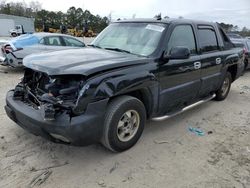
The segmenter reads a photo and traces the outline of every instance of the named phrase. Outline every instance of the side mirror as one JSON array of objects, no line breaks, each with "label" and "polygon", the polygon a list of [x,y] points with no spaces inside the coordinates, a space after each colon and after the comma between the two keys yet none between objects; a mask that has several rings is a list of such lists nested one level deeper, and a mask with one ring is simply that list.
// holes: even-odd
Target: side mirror
[{"label": "side mirror", "polygon": [[176,46],[178,47],[173,47],[170,51],[169,53],[164,54],[164,60],[177,59],[188,59],[190,56],[190,50],[186,47]]}]

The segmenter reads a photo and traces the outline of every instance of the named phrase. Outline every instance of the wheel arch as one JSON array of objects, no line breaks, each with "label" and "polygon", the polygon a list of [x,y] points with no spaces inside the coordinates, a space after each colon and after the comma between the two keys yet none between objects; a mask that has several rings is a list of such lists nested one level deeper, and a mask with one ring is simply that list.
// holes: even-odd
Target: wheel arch
[{"label": "wheel arch", "polygon": [[120,77],[116,77],[111,79],[104,80],[96,89],[93,96],[95,98],[109,98],[109,102],[110,101],[119,96],[126,95],[134,97],[140,100],[144,105],[147,113],[147,117],[150,117],[153,113],[157,107],[158,103],[158,96],[159,84],[154,74],[146,72],[141,72],[138,74],[132,74]]},{"label": "wheel arch", "polygon": [[229,72],[231,74],[232,78],[232,82],[236,80],[237,72],[238,72],[238,68],[237,64],[233,64],[235,65],[232,65],[227,68],[227,72]]},{"label": "wheel arch", "polygon": [[148,118],[152,116],[155,104],[154,95],[153,97],[152,91],[148,88],[140,88],[142,89],[138,89],[131,91],[122,93],[122,94],[112,96],[111,98],[110,96],[110,101],[117,97],[125,95],[134,97],[141,101],[142,102],[144,106],[146,111],[147,117]]}]

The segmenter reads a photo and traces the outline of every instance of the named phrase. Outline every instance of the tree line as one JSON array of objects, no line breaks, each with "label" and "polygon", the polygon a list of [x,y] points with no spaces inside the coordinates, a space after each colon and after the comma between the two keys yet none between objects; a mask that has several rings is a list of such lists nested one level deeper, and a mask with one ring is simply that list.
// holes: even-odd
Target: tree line
[{"label": "tree line", "polygon": [[[246,27],[244,27],[241,29],[236,25],[224,23],[223,22],[219,23],[217,22],[223,30],[227,33],[235,33],[239,34],[244,37],[249,36],[250,36],[250,29],[249,29]],[[155,20],[156,19],[162,19],[162,16],[161,13],[154,15]],[[165,16],[163,18],[166,19],[170,18],[171,17]],[[182,19],[185,17],[180,16],[177,18]]]},{"label": "tree line", "polygon": [[[97,33],[103,30],[109,23],[111,18],[106,17],[102,17],[98,15],[94,15],[88,10],[84,10],[81,8],[77,8],[73,6],[68,9],[66,13],[60,11],[56,12],[54,11],[50,11],[43,9],[41,3],[37,1],[32,1],[28,4],[25,3],[25,1],[21,2],[14,2],[6,3],[6,0],[0,0],[0,13],[3,14],[28,17],[31,18],[35,18],[35,28],[41,29],[45,26],[49,28],[60,29],[60,25],[64,25],[71,29],[78,29],[82,30],[82,29],[87,27]],[[232,32],[237,33],[243,36],[250,36],[250,29],[244,27],[240,30],[238,26],[236,25],[224,23],[218,23],[226,32]],[[155,18],[161,17],[161,14],[156,14]],[[169,18],[167,15],[163,18]],[[181,19],[184,17],[178,17]]]},{"label": "tree line", "polygon": [[35,18],[35,28],[42,29],[44,26],[55,29],[60,29],[60,25],[64,25],[72,29],[76,28],[79,29],[83,29],[83,27],[90,29],[98,33],[104,29],[108,25],[109,21],[108,17],[102,17],[98,15],[94,15],[88,10],[84,10],[81,8],[77,8],[73,6],[68,9],[66,13],[59,11],[58,12],[42,9],[42,4],[37,1],[31,1],[28,5],[24,2],[14,2],[6,3],[6,0],[0,0],[0,14],[4,14],[34,18]]}]

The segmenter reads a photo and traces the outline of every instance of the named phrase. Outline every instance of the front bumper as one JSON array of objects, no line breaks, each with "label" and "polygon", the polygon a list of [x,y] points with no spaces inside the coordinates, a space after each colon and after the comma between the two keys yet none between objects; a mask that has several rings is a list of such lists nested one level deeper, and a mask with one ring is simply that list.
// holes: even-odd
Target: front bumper
[{"label": "front bumper", "polygon": [[6,58],[1,56],[0,57],[0,63],[3,63],[4,62]]},{"label": "front bumper", "polygon": [[[10,119],[11,119],[23,128],[36,135],[39,135],[45,138],[55,142],[64,143],[81,146],[87,145],[95,143],[99,141],[102,135],[104,114],[108,101],[108,99],[103,100],[89,104],[84,114],[82,115],[70,118],[70,117],[66,112],[60,115],[53,121],[45,121],[42,117],[40,110],[35,110],[33,107],[29,106],[21,101],[13,99],[13,91],[10,91],[7,93],[5,110]],[[51,135],[57,135],[58,139]],[[67,142],[63,142],[63,140],[67,139]],[[63,138],[65,139],[60,139],[60,137]]]},{"label": "front bumper", "polygon": [[0,60],[1,64],[1,65],[5,66],[9,66],[15,68],[19,68],[23,67],[23,59],[21,58],[17,58],[14,54],[10,53],[9,54],[5,54],[5,57],[2,57],[2,63]]}]

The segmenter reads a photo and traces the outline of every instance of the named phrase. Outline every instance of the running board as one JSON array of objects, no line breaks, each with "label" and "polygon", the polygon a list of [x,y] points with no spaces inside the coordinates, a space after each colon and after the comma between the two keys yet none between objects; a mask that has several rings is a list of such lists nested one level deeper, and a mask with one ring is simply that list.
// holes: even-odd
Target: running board
[{"label": "running board", "polygon": [[179,111],[175,113],[159,117],[153,118],[151,119],[154,121],[162,121],[177,115],[182,113],[195,107],[211,100],[214,98],[215,98],[216,95],[214,93],[212,96],[207,98],[203,100],[201,100],[191,105],[186,107]]}]

